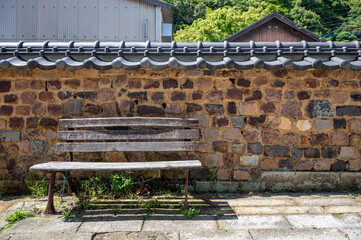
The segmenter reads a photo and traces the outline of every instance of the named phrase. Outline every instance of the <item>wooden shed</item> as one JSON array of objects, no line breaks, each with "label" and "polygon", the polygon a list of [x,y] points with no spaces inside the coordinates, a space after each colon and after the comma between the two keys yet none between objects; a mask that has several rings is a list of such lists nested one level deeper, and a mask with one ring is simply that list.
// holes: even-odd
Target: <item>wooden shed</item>
[{"label": "wooden shed", "polygon": [[323,38],[314,33],[309,30],[302,27],[297,24],[289,19],[276,12],[274,12],[243,29],[227,38],[222,41],[239,42],[246,42],[250,41],[261,42],[272,42],[278,40],[284,42],[296,42],[304,40],[308,42],[326,41]]}]

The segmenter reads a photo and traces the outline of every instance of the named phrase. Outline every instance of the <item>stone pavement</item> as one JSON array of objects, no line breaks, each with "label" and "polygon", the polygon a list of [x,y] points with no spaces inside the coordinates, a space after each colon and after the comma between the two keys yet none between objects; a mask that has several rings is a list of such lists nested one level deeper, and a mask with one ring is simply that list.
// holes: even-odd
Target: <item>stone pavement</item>
[{"label": "stone pavement", "polygon": [[[148,211],[140,204],[133,200],[101,201],[92,201],[90,210],[83,211],[74,218],[63,220],[60,214],[55,216],[38,216],[20,221],[13,226],[0,232],[0,240],[32,240],[53,239],[57,240],[74,239],[86,240],[137,239],[177,240],[182,239],[258,239],[276,240],[285,239],[296,240],[300,239],[331,240],[336,239],[361,240],[361,196],[332,193],[318,194],[272,194],[252,195],[230,194],[214,194],[196,195],[191,201],[191,205],[200,209],[200,216],[192,219],[185,218],[178,210],[178,203],[183,198],[171,196],[156,198],[163,204],[153,211]],[[0,227],[4,226],[4,216],[20,207],[24,202],[27,209],[34,207],[41,209],[45,206],[45,200],[19,199],[12,206],[0,213]]]}]

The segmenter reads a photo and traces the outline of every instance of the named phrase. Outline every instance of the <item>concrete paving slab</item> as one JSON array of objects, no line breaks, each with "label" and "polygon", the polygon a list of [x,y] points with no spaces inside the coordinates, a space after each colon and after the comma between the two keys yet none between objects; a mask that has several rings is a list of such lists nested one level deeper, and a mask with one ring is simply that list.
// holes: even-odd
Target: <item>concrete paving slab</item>
[{"label": "concrete paving slab", "polygon": [[233,240],[237,239],[246,240],[252,240],[251,236],[248,231],[249,230],[240,230],[234,231],[226,229],[222,230],[214,231],[194,231],[180,232],[180,239],[183,240],[220,240],[218,239],[227,240]]},{"label": "concrete paving slab", "polygon": [[0,232],[0,239],[4,240],[8,240],[12,237],[11,236],[10,234],[1,234]]},{"label": "concrete paving slab", "polygon": [[359,229],[339,229],[339,232],[345,236],[349,238],[347,239],[354,240],[360,240],[361,238],[361,228],[357,228]]},{"label": "concrete paving slab", "polygon": [[237,215],[281,215],[300,214],[316,214],[325,213],[324,209],[322,207],[314,206],[274,206],[270,207],[235,207],[234,210],[235,211]]},{"label": "concrete paving slab", "polygon": [[338,218],[333,216],[329,214],[325,215],[291,215],[285,216],[290,223],[296,228],[352,228],[361,228],[361,218],[359,217],[360,216],[348,214],[350,215],[345,215],[341,218]]},{"label": "concrete paving slab", "polygon": [[227,200],[228,204],[233,207],[244,206],[288,206],[297,205],[296,202],[293,201],[293,199],[274,199],[272,198],[260,199],[238,198],[240,199],[235,199]]},{"label": "concrete paving slab", "polygon": [[190,219],[183,216],[152,216],[145,220],[143,227],[143,231],[183,231],[194,230],[195,228],[199,229],[208,230],[206,229],[217,230],[217,222],[215,217],[211,216],[202,216],[195,218]]},{"label": "concrete paving slab", "polygon": [[97,234],[94,238],[94,240],[120,240],[118,239],[125,240],[179,240],[179,236],[178,232],[115,232],[117,233]]},{"label": "concrete paving slab", "polygon": [[284,229],[291,228],[291,226],[283,216],[277,215],[250,215],[246,216],[239,216],[238,218],[220,217],[218,221],[219,229],[231,229],[229,230],[238,229]]},{"label": "concrete paving slab", "polygon": [[329,213],[361,213],[361,206],[330,206],[328,207],[324,207],[325,211]]},{"label": "concrete paving slab", "polygon": [[336,206],[343,205],[341,206],[350,205],[360,205],[360,203],[355,200],[351,198],[332,198],[324,197],[321,197],[317,198],[307,198],[303,199],[299,198],[295,198],[295,200],[299,205],[308,206]]},{"label": "concrete paving slab", "polygon": [[42,233],[35,233],[33,234],[15,234],[9,239],[12,240],[47,240],[51,239],[52,240],[67,240],[71,239],[82,240],[92,240],[92,234],[78,234],[58,233],[54,233],[50,234]]},{"label": "concrete paving slab", "polygon": [[99,217],[89,218],[81,224],[77,232],[86,233],[104,233],[122,231],[130,231],[128,232],[137,231],[141,231],[142,226],[143,222],[143,216],[106,216],[104,217]]},{"label": "concrete paving slab", "polygon": [[343,235],[336,229],[286,229],[281,231],[277,230],[250,230],[251,236],[252,234],[253,239],[262,240],[347,240],[348,238]]},{"label": "concrete paving slab", "polygon": [[42,219],[32,218],[31,218],[20,221],[13,226],[3,231],[5,233],[35,233],[33,232],[42,233],[56,232],[59,233],[65,232],[70,233],[75,233],[80,225],[81,225],[82,221],[65,221],[61,219],[50,218]]}]

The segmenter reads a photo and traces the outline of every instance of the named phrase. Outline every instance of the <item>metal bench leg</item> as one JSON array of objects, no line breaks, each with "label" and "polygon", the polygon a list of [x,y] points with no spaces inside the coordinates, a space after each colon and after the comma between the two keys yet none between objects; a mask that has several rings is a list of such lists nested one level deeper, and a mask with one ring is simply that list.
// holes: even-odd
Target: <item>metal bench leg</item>
[{"label": "metal bench leg", "polygon": [[54,188],[55,182],[56,172],[52,171],[54,172],[51,172],[49,187],[48,196],[48,201],[47,206],[44,212],[46,214],[54,214],[56,213],[54,205]]},{"label": "metal bench leg", "polygon": [[189,169],[184,170],[186,171],[186,175],[185,190],[185,196],[184,209],[187,210],[188,210],[188,189],[189,173]]}]

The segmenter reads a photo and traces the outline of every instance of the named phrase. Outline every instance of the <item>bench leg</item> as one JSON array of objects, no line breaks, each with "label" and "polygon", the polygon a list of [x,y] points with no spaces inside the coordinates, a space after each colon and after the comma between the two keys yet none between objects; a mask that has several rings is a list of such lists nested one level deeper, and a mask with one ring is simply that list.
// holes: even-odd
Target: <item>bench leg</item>
[{"label": "bench leg", "polygon": [[186,174],[185,187],[185,196],[184,209],[187,210],[188,210],[188,189],[189,173],[189,169],[186,169],[185,172],[186,172],[185,176]]},{"label": "bench leg", "polygon": [[48,196],[48,201],[47,206],[44,212],[46,214],[54,214],[56,213],[54,205],[54,188],[55,182],[56,172],[52,171],[54,172],[51,172],[49,187]]}]

